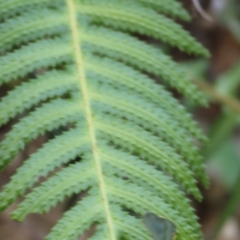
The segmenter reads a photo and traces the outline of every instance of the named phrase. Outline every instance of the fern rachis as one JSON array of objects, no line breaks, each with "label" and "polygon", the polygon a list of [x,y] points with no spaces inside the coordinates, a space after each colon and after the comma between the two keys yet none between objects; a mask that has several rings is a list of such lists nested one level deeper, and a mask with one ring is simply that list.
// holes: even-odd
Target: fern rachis
[{"label": "fern rachis", "polygon": [[[0,42],[0,84],[12,86],[7,95],[0,99],[0,125],[6,124],[12,119],[18,120],[0,144],[0,168],[5,168],[18,153],[37,136],[57,130],[57,135],[48,141],[25,161],[0,194],[0,208],[2,211],[24,194],[26,197],[12,214],[12,219],[23,220],[28,214],[46,212],[67,196],[87,191],[87,196],[66,213],[45,239],[76,239],[94,224],[98,226],[91,239],[151,239],[139,216],[150,211],[173,222],[177,230],[177,239],[201,239],[202,235],[194,212],[185,193],[192,194],[196,199],[201,199],[201,194],[196,185],[198,180],[206,184],[207,180],[198,147],[194,143],[196,138],[200,143],[206,139],[191,117],[163,85],[173,87],[197,103],[206,104],[205,99],[178,64],[173,61],[163,50],[136,37],[143,35],[162,41],[162,45],[169,44],[189,53],[204,55],[208,55],[207,51],[173,20],[169,16],[189,21],[190,17],[178,1],[126,0],[33,0],[0,0],[0,31],[2,35]],[[39,187],[33,187],[41,175],[48,177]],[[161,85],[154,82],[156,78],[161,80]],[[31,193],[26,194],[27,189],[32,189]],[[61,171],[53,172],[60,167]]]}]

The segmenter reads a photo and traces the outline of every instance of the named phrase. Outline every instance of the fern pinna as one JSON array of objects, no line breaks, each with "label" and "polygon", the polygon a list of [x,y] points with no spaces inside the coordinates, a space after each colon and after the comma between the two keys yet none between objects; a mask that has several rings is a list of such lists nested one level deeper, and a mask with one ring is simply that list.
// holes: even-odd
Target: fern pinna
[{"label": "fern pinna", "polygon": [[[190,194],[201,200],[201,195],[196,185],[198,180],[205,184],[207,180],[199,151],[195,145],[196,139],[201,143],[205,138],[191,117],[164,86],[173,87],[190,99],[200,104],[206,104],[205,99],[192,83],[180,66],[169,57],[164,49],[169,45],[191,54],[207,56],[208,52],[198,43],[179,25],[172,18],[189,21],[190,17],[180,3],[174,0],[22,0],[0,0],[0,83],[12,87],[0,102],[0,124],[4,125],[12,119],[16,119],[11,129],[0,144],[0,165],[2,169],[29,143],[38,136],[58,130],[56,136],[48,141],[25,161],[0,194],[0,209],[4,210],[21,196],[26,195],[24,199],[12,213],[12,218],[21,221],[30,213],[44,213],[68,196],[87,191],[87,195],[65,214],[45,239],[52,240],[75,240],[93,225],[98,226],[90,239],[135,239],[142,240],[151,239],[151,235],[144,226],[140,216],[149,211],[169,220],[177,227],[176,239],[183,240],[202,239],[201,231],[194,212],[185,194]],[[153,39],[161,40],[161,46],[155,46],[142,39],[147,37]],[[34,188],[40,176],[47,176],[46,181]],[[154,83],[156,78],[161,80],[162,85]]]}]

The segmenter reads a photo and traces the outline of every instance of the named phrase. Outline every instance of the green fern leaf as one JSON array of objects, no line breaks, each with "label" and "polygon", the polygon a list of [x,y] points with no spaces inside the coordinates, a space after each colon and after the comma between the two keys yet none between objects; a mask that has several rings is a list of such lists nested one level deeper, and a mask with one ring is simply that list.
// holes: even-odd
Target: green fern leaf
[{"label": "green fern leaf", "polygon": [[[177,230],[177,239],[184,240],[202,239],[202,234],[194,211],[186,195],[190,194],[200,201],[201,194],[197,186],[198,181],[207,184],[208,180],[205,173],[199,149],[195,144],[196,139],[199,143],[207,140],[191,117],[166,88],[170,87],[175,88],[185,96],[199,104],[206,105],[206,100],[202,93],[198,91],[180,65],[173,61],[164,49],[166,45],[174,46],[188,53],[205,56],[210,54],[178,24],[169,17],[189,21],[190,17],[180,3],[174,0],[53,0],[0,0],[0,85],[7,85],[10,89],[5,96],[0,99],[0,126],[10,123],[10,120],[15,119],[13,126],[0,143],[0,169],[6,168],[17,154],[40,135],[56,132],[55,138],[50,138],[33,154],[26,159],[0,193],[0,211],[5,210],[21,196],[25,197],[11,215],[13,219],[21,221],[29,214],[47,212],[66,197],[85,192],[86,196],[65,213],[46,238],[50,240],[62,239],[77,239],[94,225],[95,229],[91,239],[144,239],[151,239],[151,235],[144,226],[141,217],[145,212],[152,212],[173,222]],[[143,36],[162,41],[159,48],[143,40]],[[36,187],[40,176],[46,177],[45,181]],[[160,80],[161,84],[155,83],[154,79]]]}]

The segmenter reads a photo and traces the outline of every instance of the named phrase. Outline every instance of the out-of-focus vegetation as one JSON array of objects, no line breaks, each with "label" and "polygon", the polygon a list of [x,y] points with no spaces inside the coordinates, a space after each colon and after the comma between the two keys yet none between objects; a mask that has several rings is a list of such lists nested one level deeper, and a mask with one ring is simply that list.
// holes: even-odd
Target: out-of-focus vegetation
[{"label": "out-of-focus vegetation", "polygon": [[211,22],[207,22],[199,17],[195,17],[198,30],[192,30],[195,32],[200,31],[196,34],[201,37],[209,47],[213,57],[208,61],[204,60],[188,60],[185,64],[187,70],[192,76],[193,80],[206,94],[209,100],[209,109],[200,109],[190,103],[186,103],[204,128],[209,138],[209,142],[202,150],[204,155],[208,172],[211,179],[211,185],[209,189],[205,191],[205,201],[199,207],[199,213],[201,217],[206,239],[236,240],[240,239],[240,152],[240,103],[239,99],[240,89],[240,0],[224,1],[217,0],[206,3],[206,7],[212,15],[214,20]]}]

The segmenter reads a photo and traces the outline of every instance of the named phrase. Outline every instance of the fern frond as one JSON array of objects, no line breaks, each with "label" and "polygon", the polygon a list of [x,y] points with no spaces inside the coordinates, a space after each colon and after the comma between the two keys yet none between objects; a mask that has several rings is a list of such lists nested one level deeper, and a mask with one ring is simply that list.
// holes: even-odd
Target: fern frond
[{"label": "fern frond", "polygon": [[36,79],[32,79],[30,82],[25,82],[8,93],[8,95],[3,98],[0,103],[0,112],[5,114],[0,116],[0,125],[7,123],[11,119],[15,117],[22,112],[31,108],[36,105],[40,102],[52,98],[56,97],[60,97],[70,91],[73,91],[75,87],[76,77],[73,72],[69,74],[68,72],[64,71],[60,71],[52,70],[47,73],[40,76]]},{"label": "fern frond", "polygon": [[[168,112],[169,115],[173,117],[170,119],[179,121],[181,128],[185,128],[196,138],[201,141],[206,141],[206,137],[202,133],[196,125],[196,123],[186,111],[185,111],[183,106],[178,103],[164,87],[160,85],[156,85],[152,79],[120,63],[111,62],[113,61],[107,58],[101,59],[96,57],[91,59],[91,64],[86,62],[87,73],[90,81],[100,82],[101,85],[105,83],[109,84],[117,89],[123,89],[123,87],[128,91],[132,91],[131,93],[135,93],[141,94],[141,99],[149,100],[153,103],[159,108],[163,109]],[[120,74],[125,71],[124,75]],[[117,71],[121,68],[121,72]]]},{"label": "fern frond", "polygon": [[190,88],[186,88],[187,85],[189,85],[190,80],[177,64],[175,63],[167,56],[161,51],[137,39],[122,33],[121,33],[103,28],[93,28],[91,31],[89,27],[87,34],[83,33],[83,45],[88,51],[107,56],[118,60],[123,61],[137,68],[150,74],[153,74],[162,79],[163,81],[167,79],[167,83],[171,86],[176,88],[190,98],[203,105],[206,103],[204,98],[201,93],[197,91],[196,87],[192,84]]},{"label": "fern frond", "polygon": [[28,42],[35,39],[46,36],[52,36],[63,33],[67,28],[66,23],[65,25],[67,15],[61,14],[54,11],[44,9],[40,9],[38,12],[31,10],[27,11],[21,15],[18,15],[13,18],[8,19],[0,26],[1,36],[0,48],[0,52],[5,52],[3,51],[10,50],[13,46],[15,47]]},{"label": "fern frond", "polygon": [[[142,6],[135,1],[126,1],[112,2],[105,0],[91,0],[83,2],[85,3],[81,5],[78,8],[79,13],[83,15],[91,16],[94,22],[131,32],[136,32],[142,34],[148,35],[167,43],[173,46],[177,46],[179,49],[184,50],[190,53],[200,54],[208,56],[208,52],[202,48],[202,46],[198,43],[190,36],[187,33],[181,26],[177,24],[169,18],[157,13],[152,7],[152,9]],[[185,41],[181,41],[184,37]]]},{"label": "fern frond", "polygon": [[[11,218],[22,221],[30,213],[45,213],[66,197],[85,192],[86,196],[63,216],[45,239],[51,240],[60,239],[76,239],[91,228],[95,228],[92,239],[107,239],[111,240],[126,239],[152,239],[139,217],[146,212],[152,212],[172,221],[176,226],[178,240],[188,240],[203,239],[195,213],[186,194],[190,194],[201,200],[201,194],[197,186],[198,181],[208,184],[199,148],[195,145],[195,141],[202,143],[206,138],[182,105],[172,96],[167,87],[173,87],[190,99],[205,106],[206,100],[202,93],[197,90],[179,64],[173,61],[163,49],[168,44],[188,53],[208,56],[208,52],[177,23],[169,17],[185,20],[191,20],[189,15],[178,1],[128,0],[0,0],[0,85],[8,85],[10,89],[5,96],[0,99],[0,126],[8,124],[13,118],[15,123],[0,144],[0,169],[5,168],[19,152],[40,135],[56,132],[56,136],[50,139],[33,154],[26,159],[0,193],[0,210],[3,211],[20,197],[25,196],[13,213]],[[161,41],[161,48],[154,46],[143,40],[145,36]],[[40,176],[47,177],[44,182],[36,186]],[[160,84],[155,83],[155,79],[159,80]]]},{"label": "fern frond", "polygon": [[139,0],[143,3],[154,8],[155,9],[160,12],[186,21],[189,21],[191,18],[188,12],[184,9],[180,3],[174,0],[167,1],[163,1],[145,0]]}]

